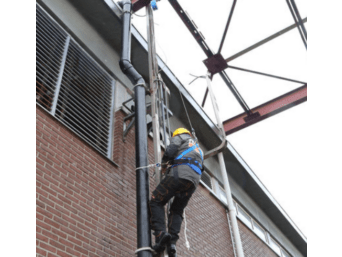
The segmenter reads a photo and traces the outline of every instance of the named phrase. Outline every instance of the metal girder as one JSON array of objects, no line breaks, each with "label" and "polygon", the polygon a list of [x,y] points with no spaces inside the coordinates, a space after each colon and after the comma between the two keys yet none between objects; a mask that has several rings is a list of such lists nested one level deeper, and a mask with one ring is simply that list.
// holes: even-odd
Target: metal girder
[{"label": "metal girder", "polygon": [[304,24],[301,19],[299,12],[294,0],[286,0],[289,8],[296,24],[298,28],[299,32],[300,35],[306,48],[307,48],[307,33]]},{"label": "metal girder", "polygon": [[[248,52],[253,50],[258,47],[280,36],[290,31],[295,28],[298,25],[294,24],[276,33],[265,39],[260,41],[257,43],[234,55],[226,59],[226,62],[229,62],[243,55]],[[307,22],[307,17],[300,21],[304,23]]]},{"label": "metal girder", "polygon": [[244,120],[248,116],[244,113],[239,115],[225,121],[223,123],[224,128],[226,135],[229,135],[240,130],[263,120],[279,113],[297,105],[306,101],[307,101],[307,83],[305,85],[270,101],[252,109],[253,113],[255,112],[259,112],[260,116],[247,122]]},{"label": "metal girder", "polygon": [[[174,9],[187,27],[204,52],[207,56],[209,58],[213,56],[214,54],[206,43],[202,34],[198,31],[197,27],[194,22],[190,19],[189,15],[185,12],[178,2],[177,0],[169,0],[169,2]],[[248,106],[231,81],[227,75],[224,70],[220,72],[219,73],[224,81],[235,97],[241,106],[248,115],[252,114],[249,107]]]},{"label": "metal girder", "polygon": [[235,7],[237,0],[234,0],[228,19],[224,32],[219,48],[218,53],[221,53],[222,48],[225,40],[226,36],[230,23]]},{"label": "metal girder", "polygon": [[134,0],[130,1],[132,2],[132,10],[134,13],[150,4],[151,0]]},{"label": "metal girder", "polygon": [[247,69],[245,69],[229,65],[228,68],[234,69],[242,71],[256,74],[270,77],[278,79],[292,82],[302,84],[306,84],[306,82],[299,81],[278,76],[273,75],[264,73],[251,70]]}]

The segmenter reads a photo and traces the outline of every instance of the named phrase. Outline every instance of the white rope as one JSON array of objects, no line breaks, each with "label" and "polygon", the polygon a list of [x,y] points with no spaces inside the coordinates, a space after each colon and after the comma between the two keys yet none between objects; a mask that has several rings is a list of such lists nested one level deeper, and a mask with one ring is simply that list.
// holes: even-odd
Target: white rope
[{"label": "white rope", "polygon": [[155,164],[151,164],[147,166],[140,167],[136,168],[136,170],[141,169],[155,167],[161,167],[161,163],[157,163]]},{"label": "white rope", "polygon": [[152,252],[153,254],[157,253],[150,247],[143,247],[138,249],[135,251],[135,255],[136,254],[141,251],[147,251],[147,250]]},{"label": "white rope", "polygon": [[185,208],[184,211],[184,220],[185,224],[184,231],[185,241],[186,239],[185,243],[185,247],[186,246],[189,251],[190,249],[190,244],[187,238],[187,232],[186,234],[187,230],[187,224],[186,217]]}]

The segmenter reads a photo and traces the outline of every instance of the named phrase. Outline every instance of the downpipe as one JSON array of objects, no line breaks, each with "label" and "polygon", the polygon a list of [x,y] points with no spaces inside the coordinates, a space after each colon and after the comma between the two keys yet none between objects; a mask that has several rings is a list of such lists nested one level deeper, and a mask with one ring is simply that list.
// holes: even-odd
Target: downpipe
[{"label": "downpipe", "polygon": [[[148,165],[147,138],[146,109],[145,94],[145,82],[141,75],[136,70],[131,63],[131,22],[132,4],[130,0],[122,0],[119,4],[123,10],[122,19],[122,50],[121,54],[120,67],[122,71],[130,80],[134,86],[135,116],[135,129],[136,163],[136,167],[144,167]],[[152,257],[152,253],[149,249],[151,246],[151,230],[149,220],[149,174],[147,168],[136,169],[136,194],[137,216],[137,257]]]},{"label": "downpipe", "polygon": [[212,150],[212,154],[211,156],[218,152],[218,156],[220,168],[224,183],[224,187],[226,195],[228,206],[228,210],[231,222],[232,231],[235,241],[236,247],[237,257],[244,257],[244,254],[240,234],[237,221],[237,214],[235,206],[233,202],[232,196],[225,164],[223,153],[223,147],[225,147],[227,142],[226,137],[221,119],[219,114],[219,110],[215,96],[212,87],[210,79],[210,74],[208,71],[207,78],[207,83],[214,111],[218,126],[222,132],[222,135],[224,139],[219,147]]}]

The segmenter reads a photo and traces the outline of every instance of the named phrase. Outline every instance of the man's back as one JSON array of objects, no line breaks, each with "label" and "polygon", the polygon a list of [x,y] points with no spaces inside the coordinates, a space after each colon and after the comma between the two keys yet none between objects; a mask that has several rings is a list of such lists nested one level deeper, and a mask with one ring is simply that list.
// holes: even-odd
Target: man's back
[{"label": "man's back", "polygon": [[[182,160],[186,159],[191,160],[198,163],[200,167],[203,165],[202,157],[203,153],[199,147],[195,147],[196,143],[191,137],[190,135],[186,134],[182,134],[176,136],[172,138],[170,144],[166,150],[163,159],[163,164],[167,161],[172,161],[177,162],[176,158],[180,156]],[[197,187],[199,183],[201,177],[201,173],[200,169],[195,166],[188,164],[184,164],[180,165],[176,165],[168,172],[167,176],[175,176],[175,171],[177,167],[178,173],[178,178],[185,179],[190,181]],[[188,152],[185,151],[193,147],[194,149]],[[182,157],[182,153],[185,153]]]}]

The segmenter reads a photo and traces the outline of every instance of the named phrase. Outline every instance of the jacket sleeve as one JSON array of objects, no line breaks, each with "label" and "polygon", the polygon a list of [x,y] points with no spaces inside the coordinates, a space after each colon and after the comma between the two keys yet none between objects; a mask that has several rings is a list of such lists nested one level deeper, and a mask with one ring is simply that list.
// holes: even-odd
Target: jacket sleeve
[{"label": "jacket sleeve", "polygon": [[172,160],[176,157],[175,155],[177,154],[178,150],[182,143],[182,139],[178,136],[171,138],[171,140],[170,144],[166,149],[162,159],[162,163],[166,163],[167,161]]}]

